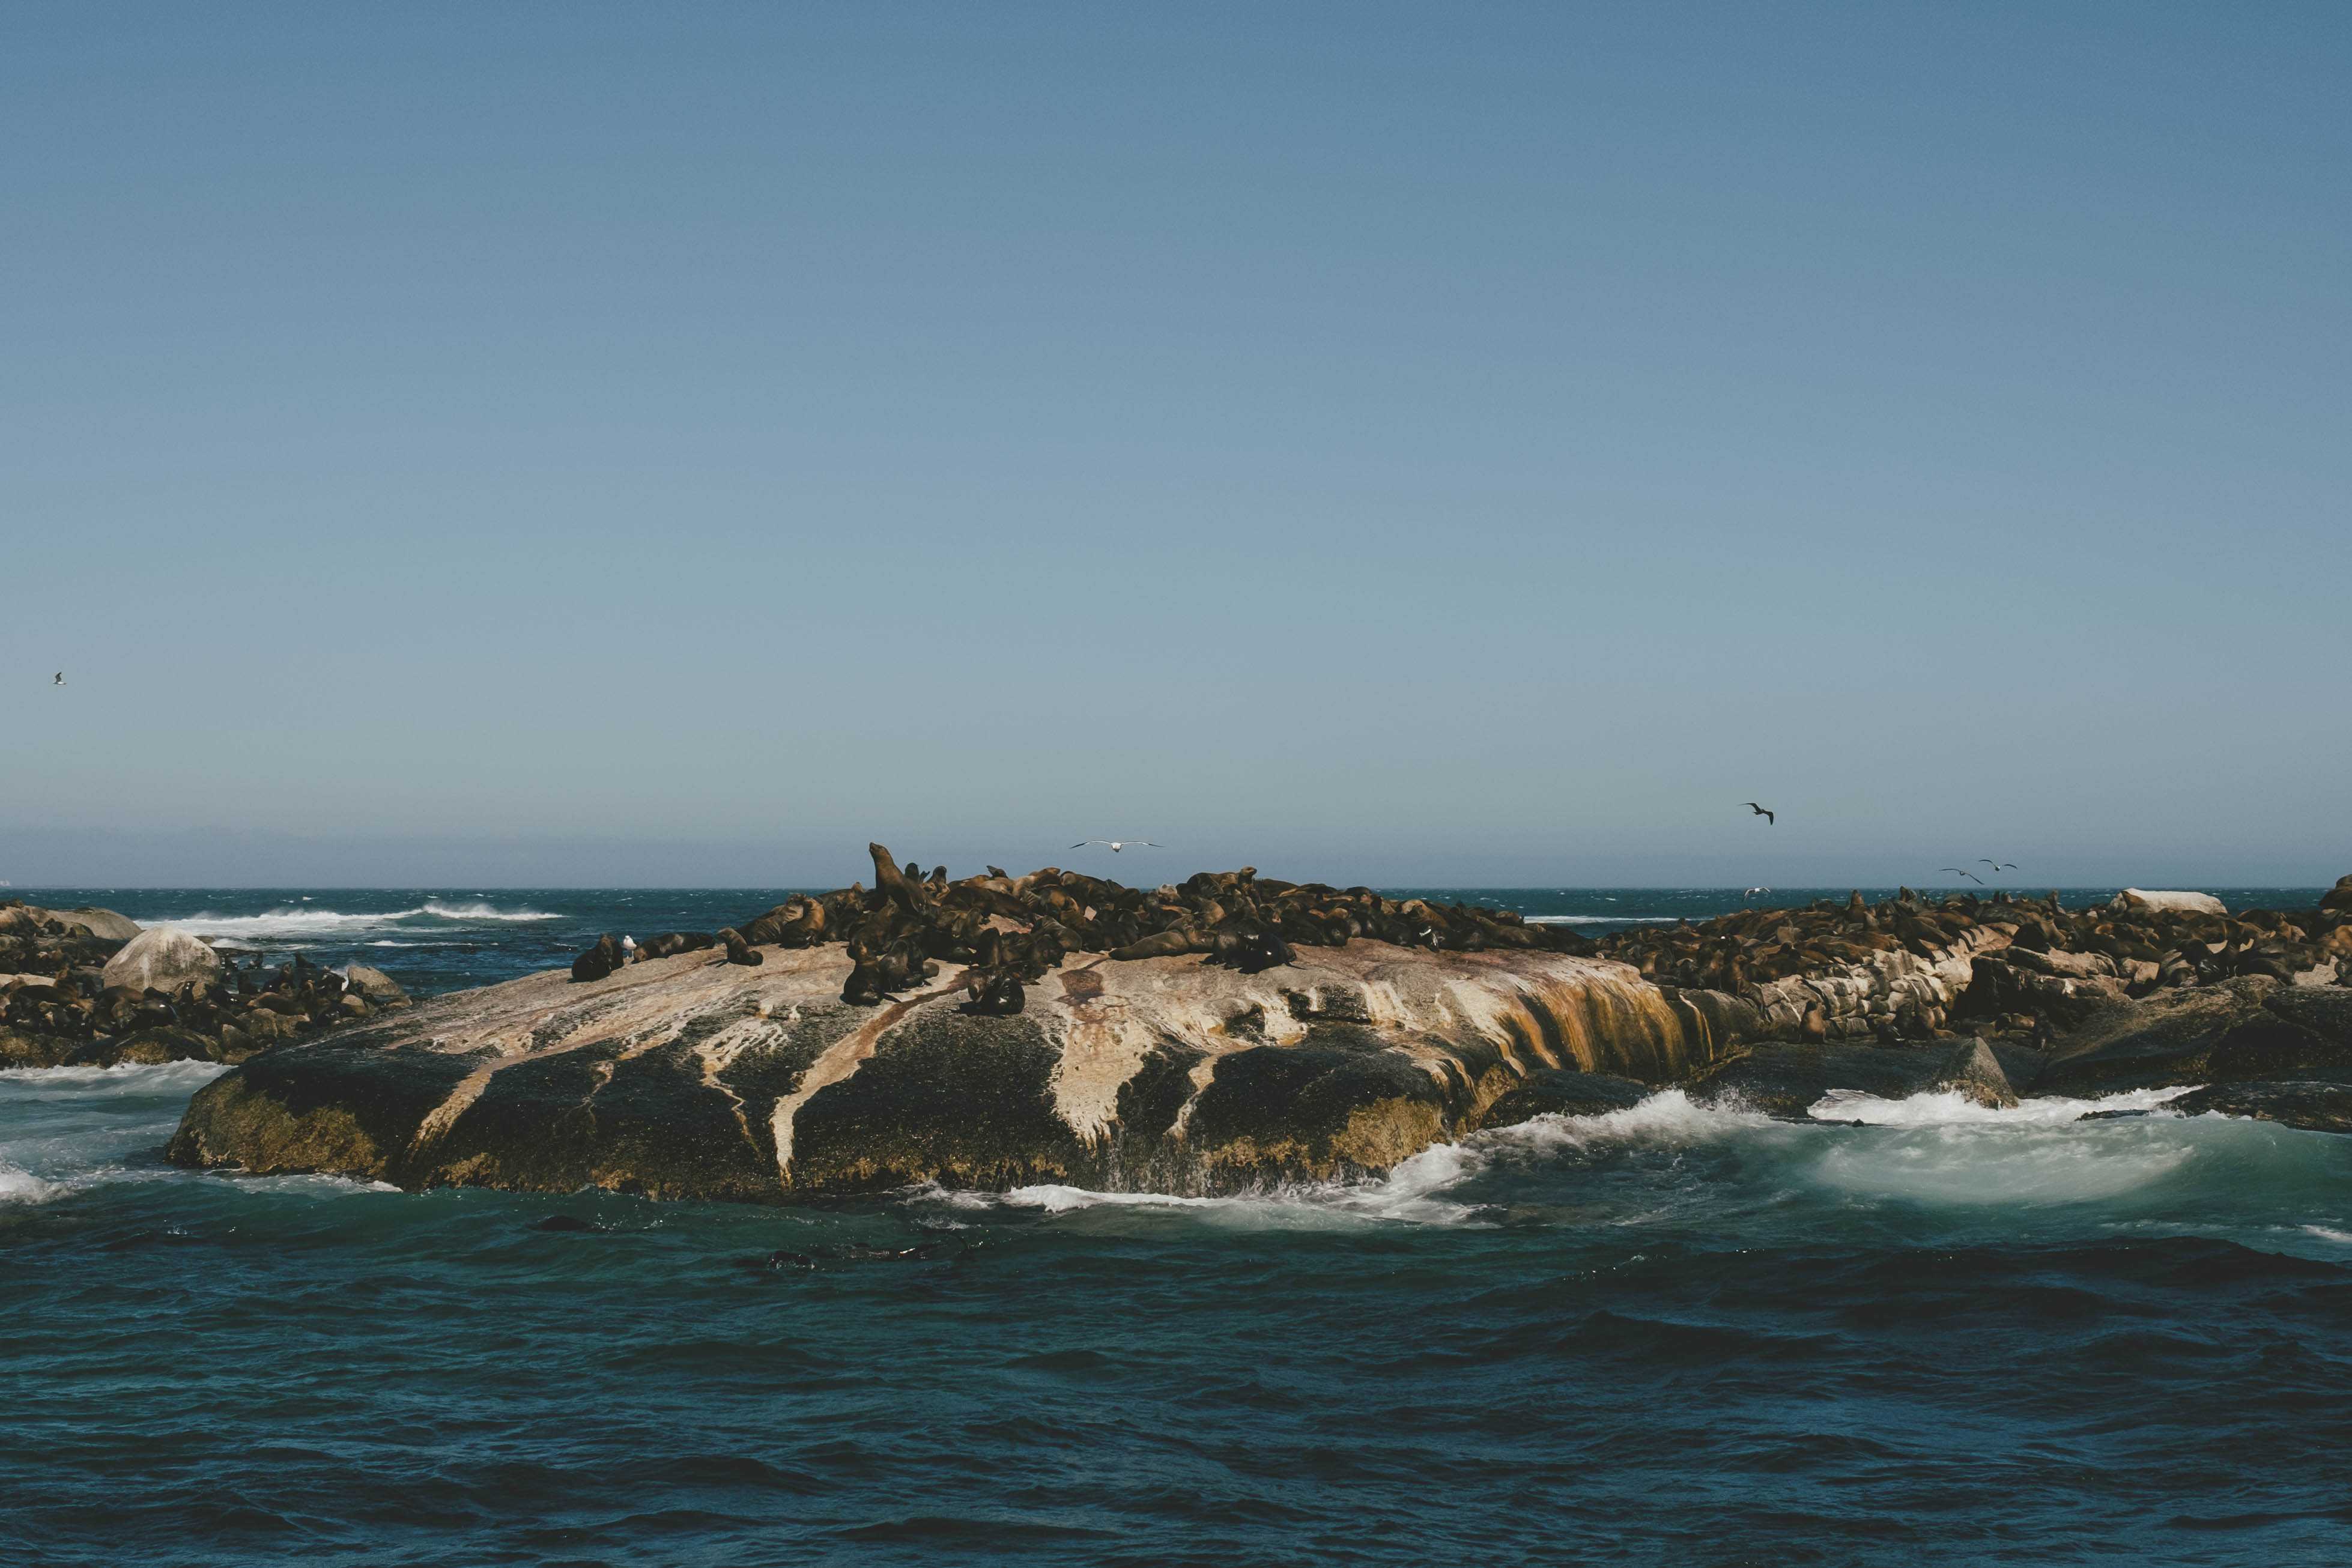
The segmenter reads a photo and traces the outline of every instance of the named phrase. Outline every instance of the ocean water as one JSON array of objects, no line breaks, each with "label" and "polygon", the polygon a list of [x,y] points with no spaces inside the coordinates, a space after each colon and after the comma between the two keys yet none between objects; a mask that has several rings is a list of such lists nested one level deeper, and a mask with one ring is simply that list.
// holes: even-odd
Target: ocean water
[{"label": "ocean water", "polygon": [[[465,1191],[409,1195],[324,1177],[251,1178],[165,1167],[158,1151],[210,1065],[0,1072],[0,1563],[37,1564],[1499,1563],[2347,1563],[2352,1549],[2352,1140],[2165,1110],[2165,1092],[1989,1113],[1949,1097],[1842,1097],[1801,1126],[1664,1092],[1613,1115],[1540,1119],[1423,1153],[1383,1179],[1198,1202],[1036,1187],[999,1195],[935,1190],[790,1209]],[[595,931],[702,928],[764,908],[772,894],[442,891],[35,894],[36,902],[96,902],[266,950],[376,963],[421,992],[486,981],[564,960]],[[1534,915],[1671,919],[1738,904],[1737,892],[1549,891],[1497,895]],[[2231,904],[2307,903],[2312,892],[2234,891]]]}]

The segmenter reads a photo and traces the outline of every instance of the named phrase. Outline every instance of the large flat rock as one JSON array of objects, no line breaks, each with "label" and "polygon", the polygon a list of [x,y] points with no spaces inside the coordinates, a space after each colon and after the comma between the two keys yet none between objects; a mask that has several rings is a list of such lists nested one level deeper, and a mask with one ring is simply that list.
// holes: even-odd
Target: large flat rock
[{"label": "large flat rock", "polygon": [[872,1009],[839,1001],[851,964],[841,947],[762,948],[760,967],[734,966],[707,950],[633,965],[588,984],[554,972],[436,999],[397,1018],[258,1055],[197,1093],[170,1148],[175,1162],[274,1172],[320,1170],[422,1187],[459,1183],[547,1191],[596,1186],[662,1196],[768,1200],[937,1182],[989,1187],[1055,1180],[1109,1189],[1206,1192],[1380,1170],[1480,1123],[1531,1075],[1568,1069],[1664,1083],[1684,1078],[1729,1048],[1706,1008],[1666,996],[1624,965],[1540,951],[1426,952],[1360,938],[1252,976],[1185,956],[1124,960],[1079,954],[1031,988],[1022,1014],[986,1017],[963,1010],[963,977],[950,965],[924,988]]}]

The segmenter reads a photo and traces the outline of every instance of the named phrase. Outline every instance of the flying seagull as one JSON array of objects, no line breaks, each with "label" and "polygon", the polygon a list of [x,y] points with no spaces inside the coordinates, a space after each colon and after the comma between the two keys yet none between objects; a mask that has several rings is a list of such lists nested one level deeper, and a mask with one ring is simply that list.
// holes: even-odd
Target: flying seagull
[{"label": "flying seagull", "polygon": [[1743,893],[1743,898],[1759,896],[1769,894],[1772,890],[1769,887],[1761,886],[1755,886],[1745,889]]},{"label": "flying seagull", "polygon": [[1990,858],[1980,857],[1979,863],[1983,863],[1992,868],[1997,874],[2000,871],[2017,869],[2015,862],[2000,862]]},{"label": "flying seagull", "polygon": [[1939,868],[1939,872],[1948,872],[1967,877],[1971,881],[1982,885],[1982,881],[1972,873],[1958,867]]},{"label": "flying seagull", "polygon": [[1092,844],[1101,844],[1110,848],[1116,854],[1128,847],[1164,847],[1149,841],[1083,841],[1070,848],[1087,847]]},{"label": "flying seagull", "polygon": [[1775,813],[1753,801],[1744,803],[1748,806],[1753,813],[1765,816],[1769,825],[1776,822]]},{"label": "flying seagull", "polygon": [[65,678],[62,672],[57,672],[53,678],[53,685],[61,686],[66,684]]}]

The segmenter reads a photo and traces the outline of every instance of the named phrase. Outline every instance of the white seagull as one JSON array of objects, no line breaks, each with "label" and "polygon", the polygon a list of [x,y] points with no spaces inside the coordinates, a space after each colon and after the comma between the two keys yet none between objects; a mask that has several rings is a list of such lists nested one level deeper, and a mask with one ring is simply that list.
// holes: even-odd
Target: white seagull
[{"label": "white seagull", "polygon": [[1096,844],[1105,845],[1117,853],[1129,847],[1165,847],[1150,841],[1083,841],[1068,847],[1072,848],[1086,847]]}]

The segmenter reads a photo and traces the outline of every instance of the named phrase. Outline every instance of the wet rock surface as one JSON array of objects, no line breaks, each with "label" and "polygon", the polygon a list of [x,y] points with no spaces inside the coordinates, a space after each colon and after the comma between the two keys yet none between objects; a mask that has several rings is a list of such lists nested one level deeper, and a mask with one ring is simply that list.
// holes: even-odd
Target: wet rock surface
[{"label": "wet rock surface", "polygon": [[[1980,1104],[2223,1078],[2245,1086],[2321,1081],[2352,1061],[2352,989],[2313,979],[2345,940],[2352,909],[2224,915],[2165,900],[2067,912],[2053,898],[1851,899],[1589,939],[1496,912],[1223,872],[1146,891],[1060,870],[950,881],[872,847],[877,885],[796,897],[720,933],[666,933],[638,946],[607,936],[562,972],[436,999],[397,1019],[267,1051],[197,1093],[170,1152],[182,1164],[345,1172],[415,1187],[457,1184],[776,1200],[927,1183],[992,1188],[1049,1181],[1108,1189],[1207,1193],[1383,1170],[1433,1143],[1533,1116],[1620,1110],[1662,1084],[1801,1119],[1831,1092],[1955,1092]],[[2326,1093],[2282,1091],[2261,1102],[2277,1120],[2333,1126]]]},{"label": "wet rock surface", "polygon": [[118,914],[103,910],[51,911],[13,901],[0,904],[0,1067],[99,1066],[184,1060],[237,1062],[263,1049],[409,1005],[404,992],[382,972],[353,965],[348,977],[310,965],[299,956],[272,970],[167,926],[145,930]]},{"label": "wet rock surface", "polygon": [[2243,1082],[2297,1080],[2352,1070],[2352,988],[2316,989],[2284,985],[2268,976],[2253,976],[2188,989],[2105,1009],[2065,1040],[2051,1059],[2048,1083],[2069,1092],[2105,1092],[2190,1082]]},{"label": "wet rock surface", "polygon": [[2212,1085],[2171,1101],[2167,1109],[2187,1115],[2214,1113],[2273,1122],[2298,1129],[2352,1134],[2352,1080],[2272,1082]]},{"label": "wet rock surface", "polygon": [[1574,1116],[1603,1114],[1630,1108],[1655,1091],[1639,1081],[1611,1074],[1545,1068],[1529,1074],[1519,1086],[1500,1097],[1484,1116],[1485,1124],[1492,1126],[1512,1125],[1545,1114]]},{"label": "wet rock surface", "polygon": [[1784,1120],[1811,1121],[1812,1109],[1835,1090],[1857,1092],[1898,1101],[1916,1093],[1956,1090],[1978,1103],[1991,1105],[2015,1104],[2019,1092],[2032,1090],[2042,1074],[2041,1055],[2028,1048],[1970,1040],[1957,1050],[1927,1051],[1903,1046],[1764,1042],[1700,1075],[1690,1087],[1695,1099],[1738,1105]]}]

